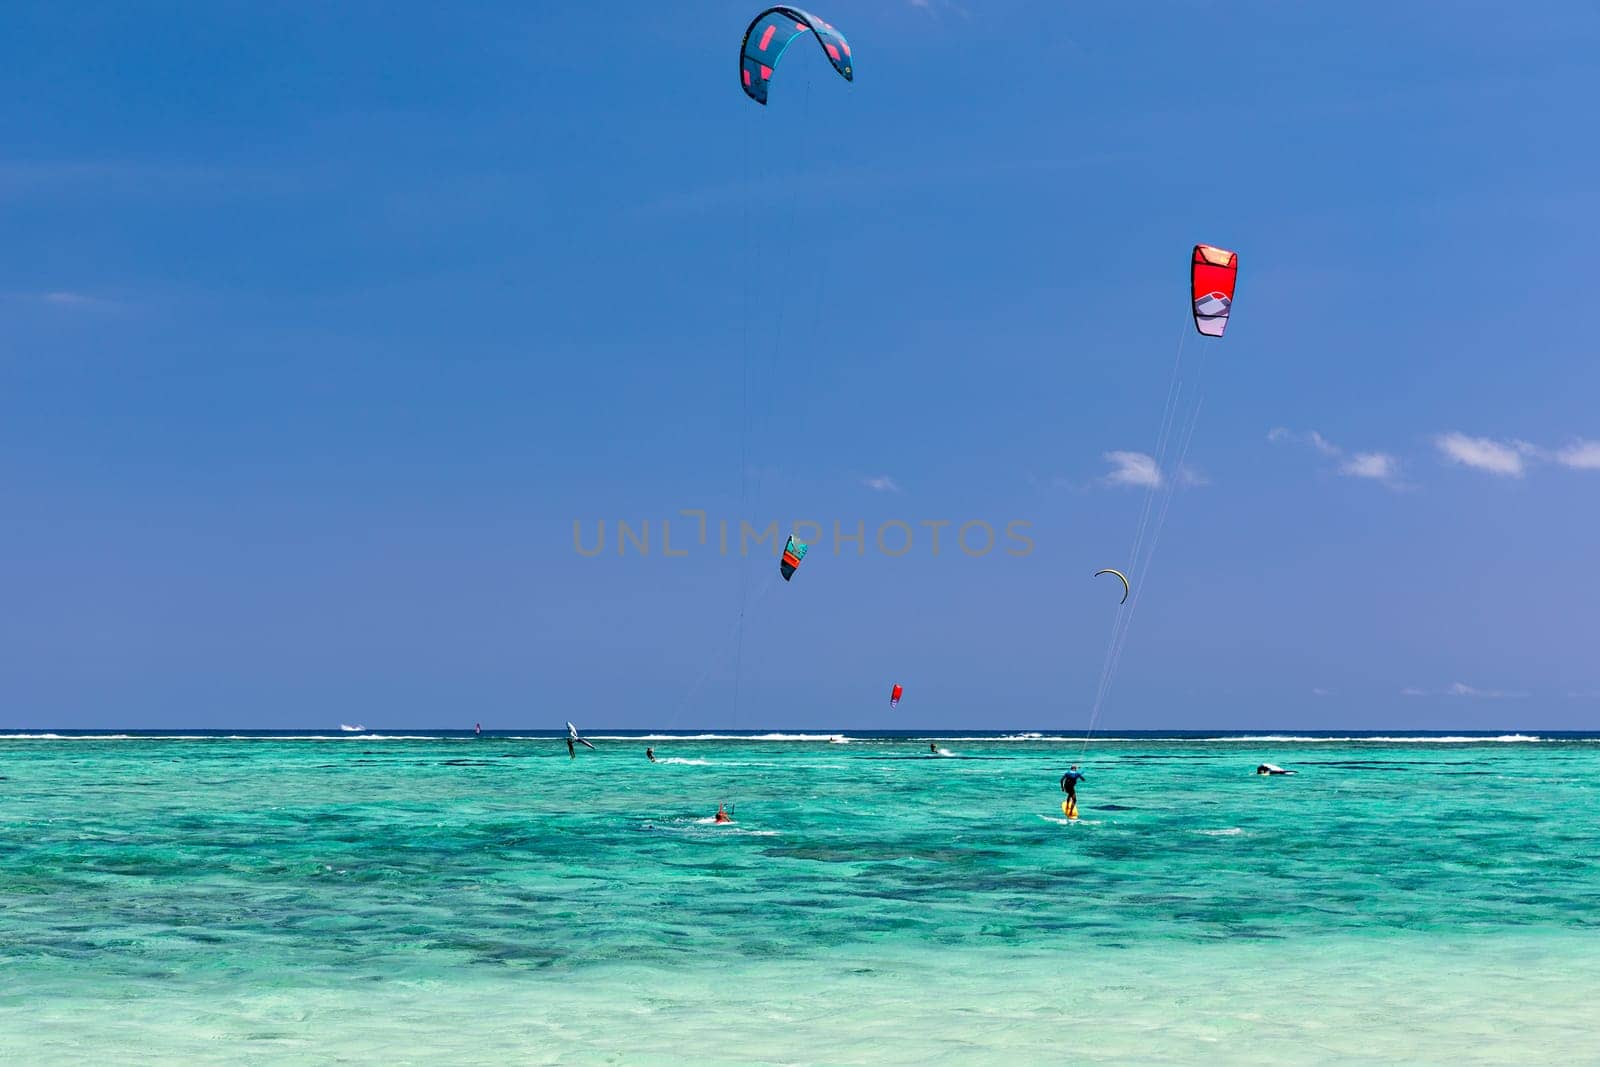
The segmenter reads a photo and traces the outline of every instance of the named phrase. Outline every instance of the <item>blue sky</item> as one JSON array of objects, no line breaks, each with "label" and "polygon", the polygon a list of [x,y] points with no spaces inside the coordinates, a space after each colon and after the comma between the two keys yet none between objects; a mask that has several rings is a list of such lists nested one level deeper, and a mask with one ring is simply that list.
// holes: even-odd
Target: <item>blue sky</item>
[{"label": "blue sky", "polygon": [[[1186,343],[1184,383],[1205,393],[1187,462],[1196,485],[1177,487],[1101,727],[1594,728],[1600,719],[1599,445],[1593,286],[1600,146],[1591,131],[1600,20],[1592,5],[966,2],[831,1],[818,10],[851,39],[857,80],[845,85],[812,48],[786,56],[765,110],[737,90],[735,52],[754,5],[644,4],[10,4],[0,57],[0,726],[540,725],[1082,728],[1093,700],[1115,594],[1093,570],[1125,564],[1147,487],[1118,484],[1108,453],[1153,453],[1186,308],[1188,248],[1200,240],[1241,252],[1235,319],[1221,344]],[[921,533],[906,556],[834,554],[829,531],[791,584],[771,584],[772,560],[660,555],[660,522],[688,534],[680,509],[868,528],[899,519]],[[930,553],[922,521],[1031,522],[1031,555]],[[654,523],[651,556],[575,553],[573,521]]]}]

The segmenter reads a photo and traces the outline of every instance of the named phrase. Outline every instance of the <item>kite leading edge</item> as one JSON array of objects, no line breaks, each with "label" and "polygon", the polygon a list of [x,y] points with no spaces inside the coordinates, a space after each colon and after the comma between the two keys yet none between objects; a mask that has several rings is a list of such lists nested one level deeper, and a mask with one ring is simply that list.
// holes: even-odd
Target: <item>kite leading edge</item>
[{"label": "kite leading edge", "polygon": [[765,10],[752,21],[747,29],[741,46],[740,65],[742,89],[751,99],[764,106],[767,102],[769,84],[778,63],[791,43],[805,32],[814,34],[832,66],[846,81],[854,81],[851,49],[843,35],[825,21],[800,9],[786,6],[777,6]]},{"label": "kite leading edge", "polygon": [[1123,596],[1119,604],[1125,604],[1128,598],[1131,589],[1130,584],[1127,578],[1121,571],[1115,569],[1107,568],[1094,572],[1096,577],[1106,574],[1114,575],[1120,579],[1124,587],[1124,591]]}]

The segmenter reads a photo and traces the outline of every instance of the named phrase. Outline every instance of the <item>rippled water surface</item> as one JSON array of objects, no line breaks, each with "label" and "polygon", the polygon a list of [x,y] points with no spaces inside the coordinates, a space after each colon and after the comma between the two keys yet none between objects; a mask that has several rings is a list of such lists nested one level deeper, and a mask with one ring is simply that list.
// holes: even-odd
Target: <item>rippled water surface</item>
[{"label": "rippled water surface", "polygon": [[[0,740],[0,1060],[31,1063],[176,1059],[188,1062],[750,1062],[968,1062],[996,1055],[1100,1061],[1600,1061],[1600,741],[1104,740],[1088,749],[1079,823],[1061,821],[1056,779],[1081,746],[1057,740],[939,740],[948,756],[932,757],[926,740],[656,740],[653,766],[640,739],[600,739],[574,761],[558,739],[348,738],[14,738]],[[1250,773],[1264,759],[1299,772],[1271,779]],[[731,826],[708,821],[720,801],[735,808]]]}]

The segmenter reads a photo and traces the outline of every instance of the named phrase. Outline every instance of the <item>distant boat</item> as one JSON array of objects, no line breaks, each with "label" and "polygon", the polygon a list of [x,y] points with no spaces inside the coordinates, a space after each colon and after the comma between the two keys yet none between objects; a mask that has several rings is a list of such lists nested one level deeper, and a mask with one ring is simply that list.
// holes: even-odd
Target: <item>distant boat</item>
[{"label": "distant boat", "polygon": [[339,727],[340,731],[350,733],[366,732],[366,727],[360,724],[354,725],[345,724],[341,723]]}]

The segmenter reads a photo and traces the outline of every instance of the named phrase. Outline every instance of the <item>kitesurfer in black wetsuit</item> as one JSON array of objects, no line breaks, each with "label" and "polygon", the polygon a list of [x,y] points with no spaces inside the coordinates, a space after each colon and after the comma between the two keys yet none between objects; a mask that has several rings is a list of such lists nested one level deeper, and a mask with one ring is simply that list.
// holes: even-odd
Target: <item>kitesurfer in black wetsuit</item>
[{"label": "kitesurfer in black wetsuit", "polygon": [[569,758],[575,759],[575,749],[574,738],[569,736],[566,740],[567,745],[569,749]]},{"label": "kitesurfer in black wetsuit", "polygon": [[1078,769],[1078,765],[1074,764],[1062,777],[1060,781],[1060,786],[1063,792],[1067,794],[1068,800],[1076,808],[1076,796],[1075,791],[1077,783],[1086,777]]},{"label": "kitesurfer in black wetsuit", "polygon": [[646,754],[649,761],[653,763],[657,762],[653,752],[653,747],[647,747]]}]

